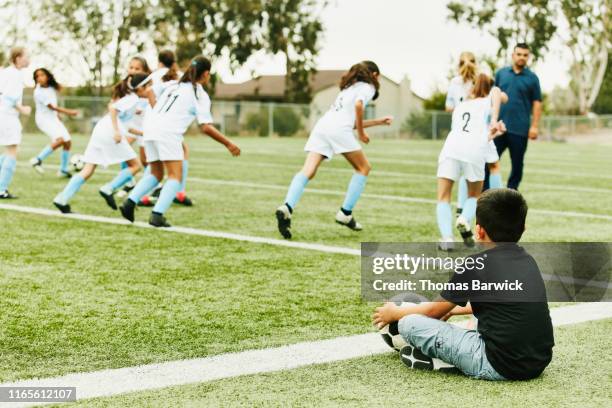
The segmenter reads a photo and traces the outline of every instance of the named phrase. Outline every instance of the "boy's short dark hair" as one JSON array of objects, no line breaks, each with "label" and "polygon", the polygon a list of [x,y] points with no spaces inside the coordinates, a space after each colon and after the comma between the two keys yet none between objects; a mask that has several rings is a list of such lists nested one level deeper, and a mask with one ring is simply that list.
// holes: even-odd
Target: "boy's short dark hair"
[{"label": "boy's short dark hair", "polygon": [[518,242],[523,234],[525,227],[525,222],[528,209],[527,203],[523,197],[518,191],[511,189],[493,189],[487,191],[481,195],[477,202],[476,217],[476,223],[480,225],[494,242]]},{"label": "boy's short dark hair", "polygon": [[518,48],[527,50],[529,51],[530,49],[528,44],[523,42],[520,42],[515,45],[514,49]]}]

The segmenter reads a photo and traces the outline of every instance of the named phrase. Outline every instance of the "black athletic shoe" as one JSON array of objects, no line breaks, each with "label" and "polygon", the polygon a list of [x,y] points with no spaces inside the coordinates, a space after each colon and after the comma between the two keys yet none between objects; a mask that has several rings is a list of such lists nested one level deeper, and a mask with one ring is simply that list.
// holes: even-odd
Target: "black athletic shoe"
[{"label": "black athletic shoe", "polygon": [[119,208],[120,211],[123,217],[129,221],[133,223],[135,219],[135,206],[136,206],[134,202],[128,198],[123,203]]},{"label": "black athletic shoe", "polygon": [[152,212],[149,220],[149,224],[155,227],[171,227],[171,226],[163,215],[158,213]]},{"label": "black athletic shoe", "polygon": [[354,231],[361,231],[363,228],[361,224],[355,220],[354,216],[351,214],[352,215],[347,215],[342,212],[342,210],[339,210],[336,215],[335,220],[337,224],[343,225]]},{"label": "black athletic shoe", "polygon": [[7,191],[9,190],[4,191],[5,192],[0,193],[0,199],[15,199],[18,198]]},{"label": "black athletic shoe", "polygon": [[174,198],[173,203],[178,204],[189,207],[193,206],[193,203],[191,199],[183,193],[178,193],[176,197]]},{"label": "black athletic shoe", "polygon": [[117,210],[117,205],[115,200],[113,194],[109,194],[109,193],[102,190],[99,190],[99,194],[104,198],[109,207],[110,207],[114,210]]},{"label": "black athletic shoe", "polygon": [[57,202],[54,201],[53,203],[62,213],[67,214],[72,213],[71,208],[69,204],[61,204]]},{"label": "black athletic shoe", "polygon": [[291,239],[292,236],[291,231],[291,213],[287,205],[284,204],[277,208],[276,212],[276,216],[278,224],[278,229],[281,235],[286,239]]},{"label": "black athletic shoe", "polygon": [[151,194],[152,197],[158,198],[163,187],[163,185],[158,185],[153,191]]},{"label": "black athletic shoe", "polygon": [[433,370],[452,373],[459,373],[460,371],[454,366],[436,358],[434,359],[426,355],[416,348],[410,345],[407,345],[400,350],[400,358],[403,363],[410,368],[426,370]]},{"label": "black athletic shoe", "polygon": [[57,176],[61,178],[65,178],[69,179],[72,177],[72,173],[68,172],[70,171],[63,170],[59,170],[57,173]]}]

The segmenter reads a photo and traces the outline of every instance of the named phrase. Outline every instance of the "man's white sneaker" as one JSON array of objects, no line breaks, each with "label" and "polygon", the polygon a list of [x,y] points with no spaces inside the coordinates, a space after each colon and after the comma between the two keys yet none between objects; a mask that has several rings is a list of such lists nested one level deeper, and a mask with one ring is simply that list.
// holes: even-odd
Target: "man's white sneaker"
[{"label": "man's white sneaker", "polygon": [[42,174],[45,172],[43,167],[42,166],[42,162],[36,157],[29,159],[29,162],[32,166],[34,170],[40,174]]},{"label": "man's white sneaker", "polygon": [[473,236],[470,225],[467,221],[463,216],[459,216],[456,221],[456,227],[460,234],[466,246],[471,248],[475,246],[475,242]]},{"label": "man's white sneaker", "polygon": [[343,225],[355,231],[361,231],[363,228],[361,224],[356,221],[352,214],[350,215],[346,215],[341,211],[343,210],[339,210],[336,215],[335,219],[336,223]]},{"label": "man's white sneaker", "polygon": [[278,229],[280,233],[285,239],[289,239],[292,237],[291,230],[291,212],[285,203],[277,208],[275,213],[277,220],[278,225]]}]

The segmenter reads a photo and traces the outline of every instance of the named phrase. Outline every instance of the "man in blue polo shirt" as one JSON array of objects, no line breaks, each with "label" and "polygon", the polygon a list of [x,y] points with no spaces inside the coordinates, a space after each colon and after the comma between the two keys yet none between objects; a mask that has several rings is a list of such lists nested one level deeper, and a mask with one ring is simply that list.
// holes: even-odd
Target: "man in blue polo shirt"
[{"label": "man in blue polo shirt", "polygon": [[[527,66],[530,52],[527,44],[520,43],[515,46],[512,56],[512,66],[504,67],[497,72],[495,78],[495,85],[508,95],[508,102],[501,107],[499,118],[504,121],[508,132],[494,140],[500,158],[505,150],[509,149],[512,165],[512,169],[507,184],[508,188],[517,189],[522,179],[524,157],[529,139],[535,140],[538,136],[538,127],[542,109],[539,79]],[[488,168],[486,168],[485,189],[489,186],[488,181],[489,175]]]}]

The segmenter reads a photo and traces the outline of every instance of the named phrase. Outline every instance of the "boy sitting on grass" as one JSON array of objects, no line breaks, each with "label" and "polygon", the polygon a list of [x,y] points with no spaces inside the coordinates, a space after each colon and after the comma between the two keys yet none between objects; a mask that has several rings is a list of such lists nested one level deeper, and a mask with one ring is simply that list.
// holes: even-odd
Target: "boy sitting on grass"
[{"label": "boy sitting on grass", "polygon": [[[411,368],[437,369],[437,358],[455,367],[468,376],[488,380],[524,380],[538,377],[551,361],[554,342],[552,325],[546,298],[545,288],[538,266],[532,257],[517,244],[524,231],[527,212],[527,205],[520,192],[509,189],[488,190],[478,199],[476,215],[476,238],[489,249],[475,256],[485,256],[484,268],[468,270],[461,274],[455,272],[450,282],[471,285],[472,280],[483,282],[525,282],[525,291],[507,292],[489,291],[485,294],[470,290],[443,290],[438,301],[411,306],[401,307],[389,302],[377,308],[372,318],[375,325],[382,327],[391,322],[398,321],[399,332],[408,344],[400,352],[401,360]],[[471,313],[478,319],[478,330],[467,330],[445,322],[450,316]]]}]

